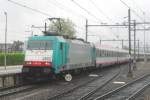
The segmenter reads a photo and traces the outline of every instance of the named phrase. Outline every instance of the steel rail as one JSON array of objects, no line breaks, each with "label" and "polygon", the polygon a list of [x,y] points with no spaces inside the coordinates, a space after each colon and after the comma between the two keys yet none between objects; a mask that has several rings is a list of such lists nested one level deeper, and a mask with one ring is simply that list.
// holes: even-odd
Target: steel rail
[{"label": "steel rail", "polygon": [[[68,90],[69,91],[65,91],[62,93],[55,95],[54,96],[49,98],[48,100],[55,100],[59,99],[59,98],[64,96],[65,95],[74,91],[88,84],[93,82],[94,81],[95,81],[100,78],[100,76],[98,77],[93,79],[88,81],[89,82],[84,83],[73,88]],[[112,77],[106,82],[100,86],[100,87],[93,90],[79,99],[79,100],[83,100],[88,97],[93,93],[104,86],[105,85],[117,76],[120,72],[120,69],[119,72]]]},{"label": "steel rail", "polygon": [[[68,90],[63,92],[64,93],[57,94],[49,98],[48,100],[54,100],[52,99],[57,100],[57,98],[59,98],[65,95],[66,94],[71,92],[74,91],[74,90],[79,88],[87,84],[92,82],[98,78],[93,78],[95,79],[92,79],[82,84],[72,88]],[[99,77],[101,77],[100,75]]]},{"label": "steel rail", "polygon": [[28,91],[34,89],[42,87],[38,85],[40,84],[45,84],[48,82],[50,81],[46,81],[47,82],[45,83],[44,83],[45,81],[44,82],[31,82],[23,84],[17,85],[16,86],[8,87],[0,89],[0,98],[11,95],[19,93]]},{"label": "steel rail", "polygon": [[5,90],[0,92],[0,98],[11,95],[22,92],[36,88],[38,86],[32,85],[28,85],[30,86],[24,86],[13,88],[9,90]]},{"label": "steel rail", "polygon": [[[111,91],[105,94],[95,98],[94,100],[103,100],[110,97],[120,91],[136,83],[136,82],[141,81],[141,80],[146,78],[150,76],[150,74],[147,74],[143,75],[143,76],[128,83],[122,86],[117,88],[117,89]],[[134,95],[128,98],[127,99],[127,100],[131,100],[129,99],[132,98],[137,94],[135,93],[135,95],[133,94]],[[140,91],[139,89],[139,92],[136,93],[139,93]],[[149,84],[148,83],[148,85],[149,85]],[[145,86],[144,85],[144,87],[145,87]],[[143,89],[142,88],[142,90],[143,90]]]},{"label": "steel rail", "polygon": [[111,81],[115,78],[120,74],[121,70],[119,70],[119,72],[112,77],[100,86],[94,89],[80,98],[77,100],[86,100],[87,99],[92,95],[103,87],[105,86]]},{"label": "steel rail", "polygon": [[126,99],[127,100],[135,100],[138,95],[139,97],[140,93],[141,93],[147,88],[150,86],[150,83],[149,83],[145,85],[140,89],[136,92]]}]

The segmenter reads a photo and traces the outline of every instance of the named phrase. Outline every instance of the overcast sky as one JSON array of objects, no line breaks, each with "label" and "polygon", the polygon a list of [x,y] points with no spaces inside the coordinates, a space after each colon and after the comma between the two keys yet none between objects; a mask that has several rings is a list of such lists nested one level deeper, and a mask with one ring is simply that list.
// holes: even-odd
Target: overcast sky
[{"label": "overcast sky", "polygon": [[[72,20],[75,23],[77,32],[75,36],[85,39],[85,19],[88,19],[89,24],[95,24],[106,23],[110,24],[121,23],[128,20],[126,19],[128,18],[123,18],[126,17],[128,13],[128,9],[121,1],[121,0],[73,0],[75,1],[69,0],[10,0],[15,2],[26,6],[31,8],[42,12],[46,14],[45,15],[24,7],[22,7],[11,2],[7,0],[0,0],[0,43],[4,42],[5,24],[5,18],[4,11],[6,11],[8,15],[8,42],[11,42],[15,40],[19,40],[23,41],[27,39],[31,34],[31,30],[36,34],[40,35],[40,29],[31,29],[32,24],[33,25],[38,26],[43,26],[45,21],[47,21],[46,19],[50,17],[55,17],[68,18]],[[121,28],[112,28],[100,27],[94,28],[96,27],[90,27],[89,30],[89,35],[97,35],[95,36],[90,36],[88,37],[89,41],[94,42],[98,42],[100,37],[100,39],[117,39],[118,36],[120,40],[121,39],[127,39],[128,37],[128,33],[127,29]],[[138,22],[142,22],[144,18],[143,11],[146,13],[145,17],[146,21],[150,21],[150,12],[149,10],[150,0],[122,0],[123,1],[135,11],[131,12],[132,20],[134,19],[138,21]],[[143,32],[137,32],[137,39],[141,39],[141,43],[143,40]],[[149,42],[149,36],[150,38],[149,32],[146,32],[146,42]],[[81,7],[85,9],[86,10],[81,9],[80,7]],[[77,4],[81,5],[79,7]],[[140,27],[138,28],[142,28],[144,27]]]}]

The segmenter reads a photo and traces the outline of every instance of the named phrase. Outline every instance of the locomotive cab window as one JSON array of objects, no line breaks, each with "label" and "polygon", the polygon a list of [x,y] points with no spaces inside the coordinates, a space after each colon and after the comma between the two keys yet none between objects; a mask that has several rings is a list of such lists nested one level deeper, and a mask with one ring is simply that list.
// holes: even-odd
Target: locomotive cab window
[{"label": "locomotive cab window", "polygon": [[27,49],[32,50],[51,50],[52,49],[52,45],[51,41],[39,40],[32,40],[28,42]]}]

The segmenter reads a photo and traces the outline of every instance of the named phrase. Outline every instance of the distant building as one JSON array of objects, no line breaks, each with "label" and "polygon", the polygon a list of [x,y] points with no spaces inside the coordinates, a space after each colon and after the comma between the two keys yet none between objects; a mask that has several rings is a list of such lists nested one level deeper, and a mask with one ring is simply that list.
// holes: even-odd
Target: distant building
[{"label": "distant building", "polygon": [[[24,43],[22,42],[17,42],[19,41],[12,43],[7,43],[6,46],[8,48],[6,48],[8,52],[14,52],[19,51],[23,51],[24,47]],[[5,50],[5,43],[0,43],[0,52],[4,52]]]},{"label": "distant building", "polygon": [[[4,52],[5,50],[5,43],[0,43],[0,52]],[[10,52],[12,48],[12,45],[14,44],[8,43],[7,42],[6,48],[7,46],[6,50],[7,48],[8,52]]]}]

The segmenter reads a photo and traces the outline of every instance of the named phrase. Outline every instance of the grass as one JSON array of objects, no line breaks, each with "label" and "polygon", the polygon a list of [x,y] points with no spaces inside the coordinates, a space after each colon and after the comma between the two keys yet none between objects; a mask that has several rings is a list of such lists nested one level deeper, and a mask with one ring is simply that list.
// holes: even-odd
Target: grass
[{"label": "grass", "polygon": [[[23,64],[24,58],[24,54],[22,53],[7,53],[6,57],[7,61],[7,65],[19,65]],[[4,53],[0,53],[0,66],[3,66],[4,64]]]}]

